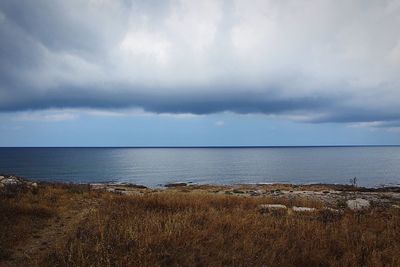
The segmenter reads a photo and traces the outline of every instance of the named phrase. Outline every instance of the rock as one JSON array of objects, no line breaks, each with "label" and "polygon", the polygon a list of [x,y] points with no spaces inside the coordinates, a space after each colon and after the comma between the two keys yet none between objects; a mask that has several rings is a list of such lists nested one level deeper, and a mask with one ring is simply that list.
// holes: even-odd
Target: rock
[{"label": "rock", "polygon": [[370,206],[370,202],[368,200],[360,198],[356,198],[358,199],[350,200],[346,201],[347,207],[352,210],[359,210],[368,209]]},{"label": "rock", "polygon": [[169,188],[172,187],[176,187],[187,186],[187,183],[168,183],[170,184],[166,184],[165,187]]},{"label": "rock", "polygon": [[19,183],[20,182],[16,179],[14,179],[11,177],[9,178],[3,179],[1,182],[2,184],[7,185],[14,185]]},{"label": "rock", "polygon": [[5,178],[4,176],[0,176],[0,181]]},{"label": "rock", "polygon": [[301,207],[293,206],[292,209],[294,212],[313,212],[317,210],[314,208],[305,207]]},{"label": "rock", "polygon": [[392,208],[400,210],[400,205],[396,205],[394,204],[393,203]]},{"label": "rock", "polygon": [[38,186],[39,185],[35,182],[34,182],[30,185],[34,188],[37,188]]},{"label": "rock", "polygon": [[261,214],[270,213],[276,215],[283,215],[287,213],[287,208],[285,205],[279,204],[262,204],[258,206],[258,209]]}]

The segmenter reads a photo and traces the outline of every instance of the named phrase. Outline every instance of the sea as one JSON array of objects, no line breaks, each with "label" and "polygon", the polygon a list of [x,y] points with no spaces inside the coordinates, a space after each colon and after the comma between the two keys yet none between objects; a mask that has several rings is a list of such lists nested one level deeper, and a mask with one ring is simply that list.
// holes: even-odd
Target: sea
[{"label": "sea", "polygon": [[0,148],[0,174],[11,174],[35,180],[44,181],[76,183],[131,183],[154,187],[159,187],[169,183],[183,182],[197,184],[206,184],[277,183],[310,184],[316,183],[347,184],[351,178],[357,177],[357,181],[360,186],[372,187],[389,186],[400,186],[400,146],[329,146],[325,147],[181,147],[158,148],[151,147],[103,147],[59,148]]}]

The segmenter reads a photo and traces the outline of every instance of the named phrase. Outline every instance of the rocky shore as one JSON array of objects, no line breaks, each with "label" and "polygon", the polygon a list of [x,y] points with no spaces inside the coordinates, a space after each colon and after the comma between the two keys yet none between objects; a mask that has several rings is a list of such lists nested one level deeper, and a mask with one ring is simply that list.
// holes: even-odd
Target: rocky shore
[{"label": "rocky shore", "polygon": [[[358,187],[347,185],[325,184],[296,185],[292,184],[247,184],[225,185],[201,185],[182,183],[167,184],[159,188],[151,188],[141,185],[122,183],[115,184],[111,183],[96,183],[92,184],[88,184],[90,190],[97,191],[109,192],[122,195],[137,195],[162,192],[167,190],[172,192],[210,194],[222,194],[242,197],[261,198],[266,197],[276,199],[296,200],[301,199],[315,201],[323,203],[324,208],[339,210],[347,209],[358,210],[366,209],[372,206],[376,207],[393,208],[400,208],[400,187],[392,187],[372,188]],[[12,194],[18,191],[31,190],[37,190],[39,184],[13,175],[0,175],[0,193],[7,194]],[[292,210],[299,212],[309,212],[314,210],[308,207],[298,207]],[[280,209],[273,204],[269,207],[265,206],[260,209]]]},{"label": "rocky shore", "polygon": [[16,176],[10,175],[0,175],[0,193],[2,194],[9,195],[13,195],[19,192],[21,192],[29,190],[35,191],[38,187],[38,183],[27,180]]},{"label": "rocky shore", "polygon": [[[198,193],[221,194],[244,197],[254,197],[261,198],[265,197],[290,200],[301,199],[315,201],[323,203],[325,207],[343,209],[348,208],[352,210],[360,210],[374,206],[390,208],[400,208],[400,187],[392,187],[372,188],[358,187],[347,185],[314,184],[306,185],[280,184],[248,184],[226,185],[198,185],[182,183],[168,184],[162,188],[152,189],[141,185],[127,184],[92,184],[90,185],[93,190],[100,190],[125,195],[134,195],[150,193],[155,193],[167,190],[186,193]],[[311,210],[301,208],[296,211],[309,211]]]}]

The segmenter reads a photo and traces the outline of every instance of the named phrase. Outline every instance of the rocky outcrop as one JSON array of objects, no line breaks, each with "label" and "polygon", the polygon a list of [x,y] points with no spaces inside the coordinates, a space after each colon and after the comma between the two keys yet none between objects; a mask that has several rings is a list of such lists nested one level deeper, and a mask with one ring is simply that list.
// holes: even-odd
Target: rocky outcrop
[{"label": "rocky outcrop", "polygon": [[15,176],[9,176],[1,175],[0,178],[0,194],[6,195],[9,196],[13,196],[20,192],[24,191],[31,190],[35,193],[39,185],[35,182],[31,182]]},{"label": "rocky outcrop", "polygon": [[370,207],[370,202],[368,200],[360,198],[356,198],[358,199],[348,200],[346,203],[348,208],[355,211],[367,209]]}]

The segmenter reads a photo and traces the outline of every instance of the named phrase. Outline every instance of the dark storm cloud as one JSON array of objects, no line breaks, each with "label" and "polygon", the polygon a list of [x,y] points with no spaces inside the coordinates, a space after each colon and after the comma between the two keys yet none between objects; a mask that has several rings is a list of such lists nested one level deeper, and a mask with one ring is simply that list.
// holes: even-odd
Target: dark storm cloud
[{"label": "dark storm cloud", "polygon": [[400,120],[400,6],[397,1],[309,1],[305,2],[245,1],[149,1],[51,1],[47,0],[27,1],[3,0],[0,5],[0,111],[38,110],[52,108],[74,108],[121,109],[133,107],[156,113],[182,113],[207,114],[222,112],[274,114],[316,123],[333,122],[382,122],[378,125],[390,125]]}]

